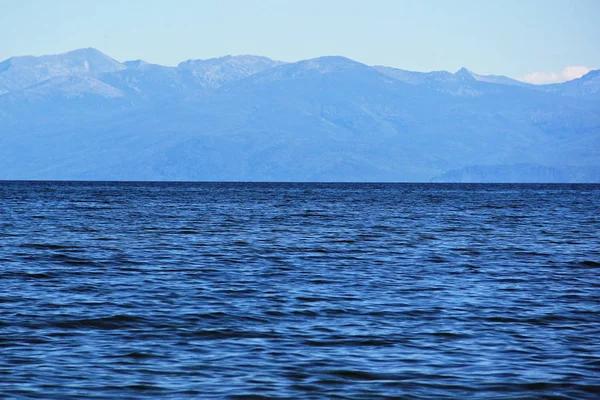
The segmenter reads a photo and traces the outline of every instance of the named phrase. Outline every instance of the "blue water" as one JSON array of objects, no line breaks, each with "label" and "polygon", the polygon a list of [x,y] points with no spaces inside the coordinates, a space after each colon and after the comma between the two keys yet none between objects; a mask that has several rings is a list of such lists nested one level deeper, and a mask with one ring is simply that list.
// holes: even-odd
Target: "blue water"
[{"label": "blue water", "polygon": [[600,394],[600,185],[315,184],[0,182],[0,399],[139,398],[398,398],[415,399],[498,398],[597,398]]}]

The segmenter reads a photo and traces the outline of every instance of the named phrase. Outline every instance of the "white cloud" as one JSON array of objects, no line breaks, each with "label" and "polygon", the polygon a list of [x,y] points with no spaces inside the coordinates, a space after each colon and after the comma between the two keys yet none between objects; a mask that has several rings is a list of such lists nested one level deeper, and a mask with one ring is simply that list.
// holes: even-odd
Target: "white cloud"
[{"label": "white cloud", "polygon": [[528,74],[520,79],[524,82],[535,84],[541,84],[558,83],[576,79],[588,73],[593,69],[583,66],[568,66],[557,72],[535,72]]}]

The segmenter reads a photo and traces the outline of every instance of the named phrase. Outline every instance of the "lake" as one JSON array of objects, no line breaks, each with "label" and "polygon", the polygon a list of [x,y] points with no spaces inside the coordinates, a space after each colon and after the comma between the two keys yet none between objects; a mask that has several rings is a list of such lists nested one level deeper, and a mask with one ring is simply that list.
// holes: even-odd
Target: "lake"
[{"label": "lake", "polygon": [[600,185],[198,183],[0,182],[0,397],[17,399],[116,398],[290,398],[364,399],[369,398],[442,399],[471,398],[592,398],[600,395]]}]

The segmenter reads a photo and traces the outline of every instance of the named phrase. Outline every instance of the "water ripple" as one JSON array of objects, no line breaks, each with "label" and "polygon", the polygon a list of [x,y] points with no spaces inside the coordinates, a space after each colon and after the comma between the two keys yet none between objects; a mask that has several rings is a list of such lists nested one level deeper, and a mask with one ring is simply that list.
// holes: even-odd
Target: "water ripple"
[{"label": "water ripple", "polygon": [[162,183],[0,182],[0,398],[43,398],[222,398],[239,399],[356,398],[457,399],[555,398],[568,399],[596,398],[600,392],[600,218],[600,185],[489,185]]}]

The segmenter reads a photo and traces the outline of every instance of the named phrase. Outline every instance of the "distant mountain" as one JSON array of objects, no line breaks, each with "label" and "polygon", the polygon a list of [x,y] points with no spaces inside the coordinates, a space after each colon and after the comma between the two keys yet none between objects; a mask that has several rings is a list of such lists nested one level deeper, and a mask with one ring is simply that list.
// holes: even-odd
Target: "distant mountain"
[{"label": "distant mountain", "polygon": [[445,71],[422,73],[377,66],[373,67],[336,55],[286,64],[259,56],[228,56],[215,59],[186,61],[173,68],[137,60],[120,63],[92,48],[53,56],[13,58],[0,63],[0,147],[0,179],[181,180],[310,181],[512,181],[600,182],[600,95],[598,91],[598,70],[579,79],[556,85],[529,85],[503,77],[478,75],[464,68],[453,74]]},{"label": "distant mountain", "polygon": [[513,79],[504,76],[490,75],[482,75],[476,74],[470,71],[465,68],[461,68],[456,74],[461,74],[466,77],[470,77],[478,81],[497,84],[527,87],[531,86],[530,84]]},{"label": "distant mountain", "polygon": [[398,80],[415,85],[427,85],[441,91],[456,94],[477,94],[480,92],[464,91],[456,90],[457,87],[465,87],[469,86],[469,82],[481,82],[526,87],[532,85],[503,76],[487,75],[479,75],[474,73],[463,67],[454,74],[444,71],[426,72],[428,73],[410,71],[382,66],[374,66],[373,68],[386,75]]},{"label": "distant mountain", "polygon": [[567,82],[559,84],[541,85],[542,89],[549,92],[571,96],[575,96],[600,95],[600,70],[593,70],[585,75],[577,79]]},{"label": "distant mountain", "polygon": [[112,86],[122,92],[130,99],[134,102],[145,101],[157,101],[162,99],[185,96],[194,90],[201,89],[201,86],[193,79],[176,68],[147,63],[139,60],[133,62],[129,61],[123,64],[128,68],[112,73],[104,74],[99,78],[102,82]]},{"label": "distant mountain", "polygon": [[120,90],[101,81],[91,76],[65,75],[53,77],[33,85],[24,90],[14,92],[8,96],[31,101],[39,100],[46,101],[56,98],[80,98],[86,96],[97,96],[110,98],[117,97],[123,97],[124,95]]},{"label": "distant mountain", "polygon": [[204,60],[190,60],[180,63],[177,68],[181,71],[189,73],[197,83],[204,87],[213,88],[219,87],[226,83],[240,79],[274,67],[283,63],[264,57],[247,55],[245,56],[228,56]]},{"label": "distant mountain", "polygon": [[95,49],[88,48],[57,55],[51,55],[38,57],[28,56],[10,58],[0,63],[0,93],[23,89],[54,77],[63,76],[96,76],[103,73],[119,71],[127,67]]},{"label": "distant mountain", "polygon": [[535,164],[518,164],[514,165],[480,165],[467,167],[457,170],[449,171],[439,176],[432,179],[432,182],[477,183],[544,183],[548,182],[561,183],[600,182],[600,167],[566,167],[558,166],[552,167]]}]

